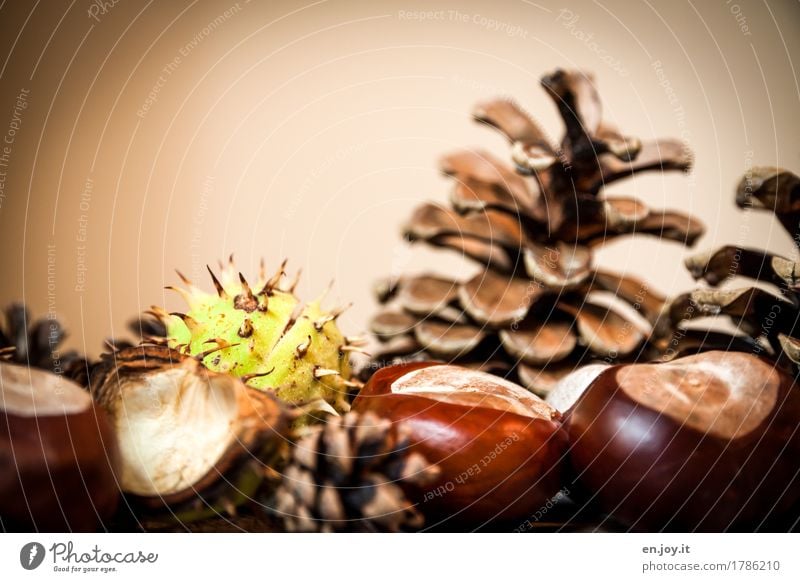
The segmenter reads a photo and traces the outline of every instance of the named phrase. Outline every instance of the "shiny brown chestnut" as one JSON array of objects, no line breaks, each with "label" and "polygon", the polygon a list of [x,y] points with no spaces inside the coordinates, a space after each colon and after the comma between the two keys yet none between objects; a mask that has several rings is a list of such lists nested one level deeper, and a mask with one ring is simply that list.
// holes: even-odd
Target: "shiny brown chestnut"
[{"label": "shiny brown chestnut", "polygon": [[570,462],[580,488],[604,511],[634,530],[706,531],[779,530],[792,526],[800,500],[800,393],[790,377],[762,359],[746,353],[712,351],[663,363],[614,366],[601,371],[565,414],[565,425],[570,437]]},{"label": "shiny brown chestnut", "polygon": [[117,457],[116,441],[103,411],[95,405],[87,392],[71,381],[51,373],[0,361],[0,483],[0,523],[5,530],[62,532],[69,531],[94,531],[115,511],[120,491],[113,472]]},{"label": "shiny brown chestnut", "polygon": [[527,519],[561,489],[567,437],[561,425],[560,414],[536,396],[517,385],[492,375],[461,367],[430,362],[418,362],[384,368],[374,375],[353,403],[353,409],[361,412],[370,411],[401,424],[410,444],[441,470],[438,479],[423,489],[407,492],[428,517],[428,524],[434,524],[436,518],[479,525],[489,521]]}]

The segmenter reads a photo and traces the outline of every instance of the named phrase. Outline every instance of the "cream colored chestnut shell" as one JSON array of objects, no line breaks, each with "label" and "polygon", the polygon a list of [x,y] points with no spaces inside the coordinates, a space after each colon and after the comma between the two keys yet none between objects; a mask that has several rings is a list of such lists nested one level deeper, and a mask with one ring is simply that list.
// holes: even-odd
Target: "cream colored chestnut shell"
[{"label": "cream colored chestnut shell", "polygon": [[727,439],[742,437],[756,429],[775,407],[781,376],[771,365],[748,354],[732,352],[710,352],[683,358],[673,363],[645,364],[620,367],[616,372],[616,381],[624,392],[639,403],[695,430]]},{"label": "cream colored chestnut shell", "polygon": [[413,394],[444,402],[474,406],[479,406],[512,412],[527,417],[551,420],[556,413],[553,408],[536,396],[519,386],[496,376],[482,372],[449,365],[436,365],[415,370],[404,375],[391,384],[391,392],[397,394]]}]

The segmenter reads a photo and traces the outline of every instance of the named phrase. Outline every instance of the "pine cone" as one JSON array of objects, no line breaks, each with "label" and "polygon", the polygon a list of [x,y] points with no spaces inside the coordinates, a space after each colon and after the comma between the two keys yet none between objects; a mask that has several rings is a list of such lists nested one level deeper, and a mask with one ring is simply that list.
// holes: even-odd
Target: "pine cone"
[{"label": "pine cone", "polygon": [[[599,191],[610,182],[647,170],[689,170],[692,158],[680,141],[662,140],[646,143],[622,135],[601,117],[601,105],[591,76],[580,72],[559,70],[541,79],[544,88],[556,104],[567,129],[560,148],[554,147],[539,127],[518,105],[508,100],[494,100],[476,107],[474,119],[500,130],[509,140],[517,172],[485,152],[465,151],[444,157],[441,169],[456,180],[450,199],[452,210],[430,203],[417,208],[405,230],[409,239],[457,251],[483,265],[479,273],[462,282],[434,274],[406,276],[377,285],[378,300],[390,305],[373,319],[372,330],[383,343],[372,368],[401,359],[444,359],[504,375],[515,374],[519,382],[539,393],[546,393],[557,379],[587,359],[598,358],[612,362],[633,359],[644,350],[655,350],[655,331],[667,299],[636,278],[593,267],[592,248],[614,238],[640,232],[690,245],[703,233],[703,226],[692,217],[673,211],[651,211],[639,199],[603,196]],[[610,292],[640,312],[648,322],[633,322],[620,311],[596,301],[596,292]]]},{"label": "pine cone", "polygon": [[74,378],[85,365],[85,360],[74,350],[61,351],[61,347],[67,333],[57,320],[41,318],[31,322],[30,313],[23,304],[15,303],[6,307],[4,324],[0,323],[0,354],[14,362]]},{"label": "pine cone", "polygon": [[429,464],[419,453],[410,452],[404,438],[389,422],[370,413],[363,414],[349,413],[343,417],[334,417],[327,424],[314,427],[311,433],[300,440],[293,449],[290,461],[270,506],[283,521],[286,529],[293,532],[340,531],[410,531],[422,528],[424,517],[405,496],[403,485],[418,486],[427,483],[438,474],[438,468]]},{"label": "pine cone", "polygon": [[[795,261],[762,250],[735,246],[724,246],[716,250],[688,258],[685,265],[696,280],[702,279],[712,287],[695,290],[677,297],[672,302],[669,311],[672,322],[677,327],[671,355],[680,355],[689,351],[716,349],[738,350],[773,356],[788,370],[796,374],[800,363],[800,267]],[[741,179],[737,189],[736,202],[740,208],[772,211],[792,239],[796,248],[800,248],[800,177],[784,169],[769,167],[755,168]],[[728,317],[737,327],[737,335],[714,329],[684,329],[684,321],[710,316]],[[730,289],[714,288],[735,276],[742,276],[768,284],[772,291],[756,286]]]},{"label": "pine cone", "polygon": [[135,347],[142,344],[148,344],[167,345],[167,332],[165,324],[149,312],[143,316],[130,319],[127,323],[127,329],[133,334],[134,340],[119,338],[110,338],[106,339],[106,344],[111,350],[118,351]]}]

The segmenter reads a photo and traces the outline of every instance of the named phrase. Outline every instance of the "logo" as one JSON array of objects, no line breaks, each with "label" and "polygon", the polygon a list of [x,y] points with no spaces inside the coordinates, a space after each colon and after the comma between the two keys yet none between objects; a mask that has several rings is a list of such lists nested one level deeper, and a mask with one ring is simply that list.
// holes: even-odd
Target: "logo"
[{"label": "logo", "polygon": [[20,552],[20,562],[23,568],[27,570],[33,570],[41,565],[45,557],[45,549],[43,545],[37,542],[30,542],[23,546]]}]

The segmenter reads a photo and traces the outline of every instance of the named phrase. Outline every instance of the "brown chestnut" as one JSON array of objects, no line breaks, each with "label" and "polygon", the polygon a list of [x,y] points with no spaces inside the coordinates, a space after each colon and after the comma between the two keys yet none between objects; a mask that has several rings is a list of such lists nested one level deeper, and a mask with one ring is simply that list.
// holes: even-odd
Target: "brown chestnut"
[{"label": "brown chestnut", "polygon": [[435,523],[436,518],[453,520],[458,523],[482,524],[490,521],[526,519],[556,495],[561,487],[567,438],[560,421],[560,414],[539,398],[521,387],[496,376],[461,367],[430,362],[418,362],[384,368],[375,374],[354,401],[353,408],[359,412],[370,411],[401,424],[411,446],[441,468],[438,479],[423,489],[407,493],[428,517],[428,524]]},{"label": "brown chestnut", "polygon": [[790,377],[761,358],[745,353],[713,351],[661,363],[614,366],[602,371],[565,414],[565,425],[570,437],[570,463],[581,488],[601,509],[633,529],[682,531],[771,530],[791,527],[791,516],[800,501],[800,393]]},{"label": "brown chestnut", "polygon": [[0,486],[0,523],[3,530],[46,531],[95,531],[116,509],[119,493],[113,470],[118,455],[115,440],[103,411],[95,405],[87,392],[74,383],[60,376],[36,369],[0,361]]}]

